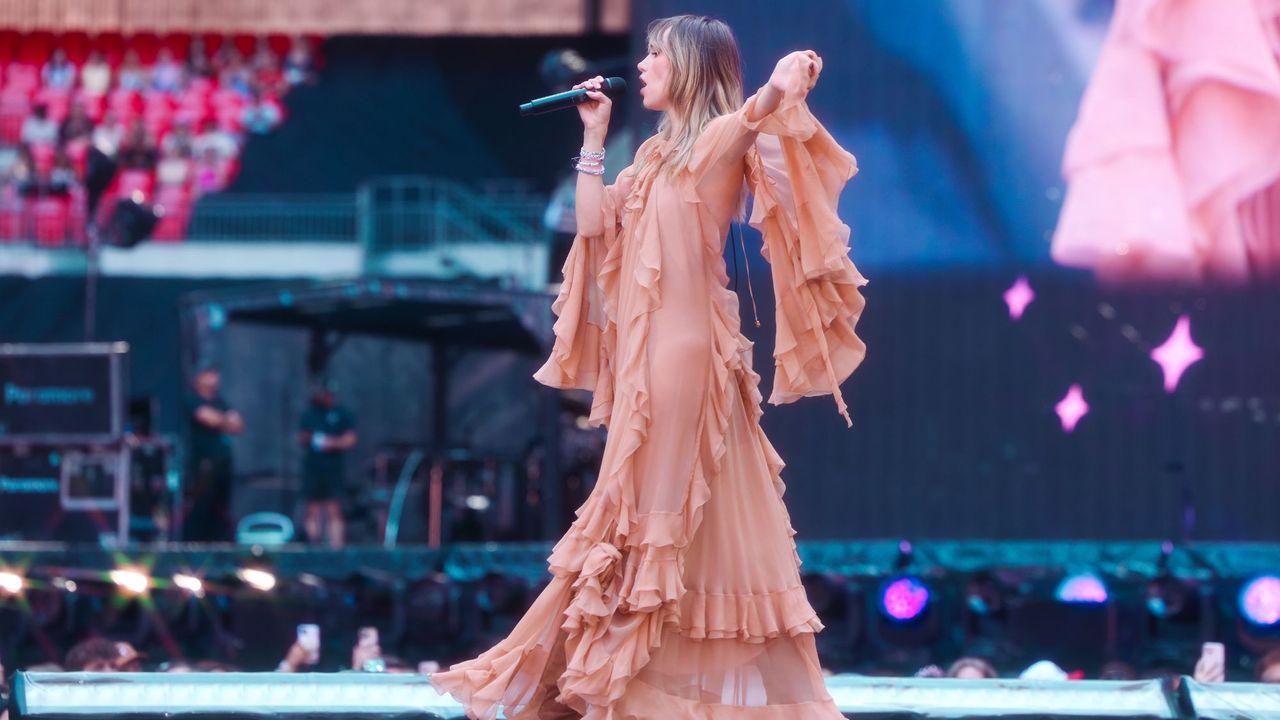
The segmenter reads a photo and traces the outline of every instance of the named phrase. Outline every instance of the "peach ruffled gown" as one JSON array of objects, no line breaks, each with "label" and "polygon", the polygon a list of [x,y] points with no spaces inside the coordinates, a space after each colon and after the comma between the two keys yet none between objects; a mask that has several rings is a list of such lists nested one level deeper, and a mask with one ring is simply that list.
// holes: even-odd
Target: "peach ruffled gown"
[{"label": "peach ruffled gown", "polygon": [[[483,654],[432,676],[433,685],[463,702],[471,717],[493,719],[501,711],[509,718],[810,720],[842,717],[825,689],[813,637],[823,627],[806,598],[779,472],[784,465],[760,429],[759,377],[751,368],[751,343],[740,333],[737,297],[728,287],[722,247],[744,179],[756,197],[751,223],[762,230],[776,288],[777,342],[773,403],[833,392],[841,413],[848,416],[837,386],[861,363],[866,349],[853,330],[864,304],[858,287],[866,283],[847,256],[849,230],[835,214],[837,197],[857,165],[810,114],[803,97],[788,97],[772,115],[749,123],[754,97],[739,112],[712,120],[701,135],[687,169],[671,177],[661,170],[670,146],[657,135],[638,148],[636,162],[605,190],[603,237],[577,237],[564,267],[565,280],[555,304],[557,340],[549,360],[534,376],[545,385],[593,390],[592,420],[610,429],[597,486],[548,560],[553,579],[508,637]],[[757,135],[742,159],[725,156],[752,134]]]},{"label": "peach ruffled gown", "polygon": [[1118,0],[1110,30],[1068,140],[1063,167],[1069,184],[1051,249],[1053,258],[1062,264],[1093,269],[1106,280],[1244,281],[1280,274],[1280,0]]}]

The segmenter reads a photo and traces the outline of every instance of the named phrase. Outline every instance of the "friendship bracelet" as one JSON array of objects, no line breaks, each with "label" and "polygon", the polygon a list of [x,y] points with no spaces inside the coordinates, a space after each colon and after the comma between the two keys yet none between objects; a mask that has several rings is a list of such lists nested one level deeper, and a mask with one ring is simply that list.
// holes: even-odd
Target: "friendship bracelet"
[{"label": "friendship bracelet", "polygon": [[591,151],[584,148],[581,148],[579,157],[585,160],[589,160],[602,161],[605,156],[606,152],[603,148],[599,151]]},{"label": "friendship bracelet", "polygon": [[597,176],[602,176],[605,172],[603,165],[597,164],[578,163],[575,167],[575,170],[580,173]]}]

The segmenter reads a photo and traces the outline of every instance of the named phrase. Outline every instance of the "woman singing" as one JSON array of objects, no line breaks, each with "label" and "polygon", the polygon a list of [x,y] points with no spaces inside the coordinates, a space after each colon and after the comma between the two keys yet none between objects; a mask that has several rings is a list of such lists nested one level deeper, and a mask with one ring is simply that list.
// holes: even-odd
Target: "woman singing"
[{"label": "woman singing", "polygon": [[835,214],[837,197],[857,165],[810,113],[804,100],[823,66],[815,52],[796,52],[780,59],[767,84],[743,104],[739,53],[731,30],[719,20],[685,15],[656,21],[649,27],[649,54],[638,65],[644,107],[664,113],[657,130],[611,187],[601,183],[603,150],[611,107],[596,78],[583,83],[592,101],[577,106],[586,132],[577,165],[577,236],[564,267],[565,279],[556,302],[555,347],[535,379],[549,386],[593,390],[592,421],[610,428],[598,484],[548,559],[553,579],[508,637],[487,652],[431,677],[435,687],[460,699],[474,718],[586,718],[592,720],[749,718],[753,720],[842,718],[824,687],[813,636],[823,627],[806,599],[780,475],[783,464],[760,428],[759,376],[751,368],[751,343],[740,333],[737,295],[728,288],[723,246],[732,221],[742,213],[744,183],[755,196],[750,223],[762,231],[775,285],[777,334],[772,404],[830,392],[848,421],[838,386],[860,364],[866,349],[853,330],[864,304],[858,288],[866,282],[847,257],[849,230]]}]

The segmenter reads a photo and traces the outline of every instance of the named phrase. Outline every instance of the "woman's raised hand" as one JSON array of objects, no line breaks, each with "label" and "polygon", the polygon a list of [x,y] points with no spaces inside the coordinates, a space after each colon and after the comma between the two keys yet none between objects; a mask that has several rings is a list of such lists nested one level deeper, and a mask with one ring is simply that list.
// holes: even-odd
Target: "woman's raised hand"
[{"label": "woman's raised hand", "polygon": [[822,59],[812,50],[791,52],[779,60],[769,80],[769,85],[785,95],[804,95],[815,85],[822,68]]},{"label": "woman's raised hand", "polygon": [[597,76],[574,85],[572,89],[587,89],[590,99],[575,106],[587,132],[603,132],[607,130],[611,113],[612,102],[605,94],[599,91],[604,82],[604,77]]}]

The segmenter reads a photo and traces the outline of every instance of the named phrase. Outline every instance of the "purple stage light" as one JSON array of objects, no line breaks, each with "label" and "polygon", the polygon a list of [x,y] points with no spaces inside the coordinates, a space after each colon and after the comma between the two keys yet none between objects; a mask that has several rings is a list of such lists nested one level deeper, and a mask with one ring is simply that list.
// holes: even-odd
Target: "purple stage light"
[{"label": "purple stage light", "polygon": [[1108,592],[1105,584],[1098,576],[1091,574],[1081,574],[1067,577],[1059,585],[1056,592],[1056,596],[1058,600],[1065,603],[1086,604],[1099,604],[1108,602]]},{"label": "purple stage light", "polygon": [[1246,620],[1255,625],[1270,626],[1280,622],[1280,577],[1265,575],[1251,580],[1242,588],[1239,598],[1240,609]]},{"label": "purple stage light", "polygon": [[882,611],[892,620],[903,622],[918,618],[926,609],[930,600],[930,592],[922,582],[913,577],[903,577],[894,580],[885,585],[881,593],[880,603]]}]

